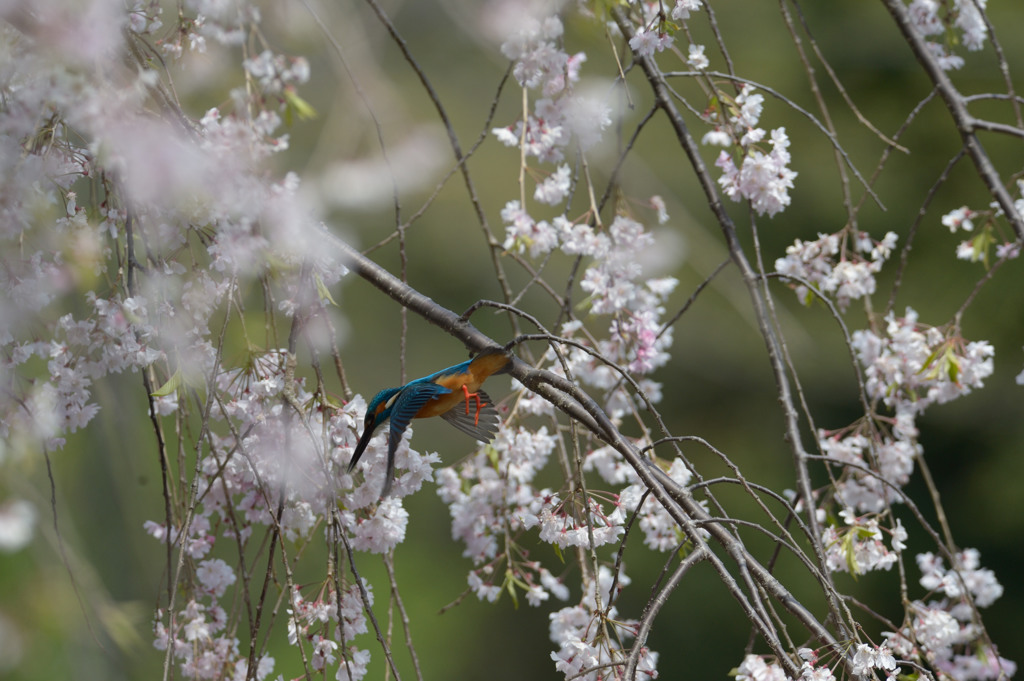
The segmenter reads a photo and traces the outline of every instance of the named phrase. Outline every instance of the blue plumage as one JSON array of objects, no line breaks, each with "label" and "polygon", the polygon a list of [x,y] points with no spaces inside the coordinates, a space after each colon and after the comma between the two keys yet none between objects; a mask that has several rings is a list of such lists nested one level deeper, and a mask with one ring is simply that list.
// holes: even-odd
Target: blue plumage
[{"label": "blue plumage", "polygon": [[[377,393],[368,405],[364,421],[364,430],[350,460],[348,472],[354,468],[376,430],[390,420],[386,477],[381,497],[389,495],[393,481],[395,452],[411,419],[439,415],[455,427],[483,442],[489,442],[497,431],[499,418],[491,398],[478,387],[490,375],[507,371],[512,356],[502,350],[485,351],[472,359],[412,381],[401,387],[385,389]],[[472,412],[470,405],[475,402]],[[465,401],[465,409],[460,408]]]}]

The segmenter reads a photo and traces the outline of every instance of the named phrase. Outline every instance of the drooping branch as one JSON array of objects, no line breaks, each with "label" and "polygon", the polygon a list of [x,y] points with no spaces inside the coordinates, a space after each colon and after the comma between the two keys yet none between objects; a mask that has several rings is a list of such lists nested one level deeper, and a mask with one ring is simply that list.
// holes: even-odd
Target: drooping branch
[{"label": "drooping branch", "polygon": [[964,148],[974,164],[982,180],[1010,223],[1019,241],[1024,241],[1024,218],[1016,210],[1014,202],[976,133],[977,129],[994,129],[992,124],[982,124],[968,111],[966,99],[953,84],[928,47],[923,37],[913,26],[905,6],[901,0],[882,0],[920,64],[937,89],[962,139]]},{"label": "drooping branch", "polygon": [[[761,286],[761,279],[747,258],[739,239],[735,224],[726,209],[714,181],[680,112],[671,98],[665,77],[652,58],[636,56],[659,106],[665,113],[706,197],[707,203],[721,229],[731,256],[738,267],[748,291],[773,371],[786,425],[786,439],[792,450],[800,493],[809,509],[813,508],[811,483],[807,465],[808,453],[803,445],[799,419],[788,376],[781,343],[771,323]],[[833,618],[844,640],[853,637],[844,622],[841,606],[833,588],[826,589]],[[633,37],[634,27],[622,8],[616,7],[613,11],[613,17],[626,38]],[[813,512],[808,512],[808,523],[815,538],[820,537],[822,532],[820,524]],[[818,564],[825,565],[824,554],[819,541],[812,541]]]}]

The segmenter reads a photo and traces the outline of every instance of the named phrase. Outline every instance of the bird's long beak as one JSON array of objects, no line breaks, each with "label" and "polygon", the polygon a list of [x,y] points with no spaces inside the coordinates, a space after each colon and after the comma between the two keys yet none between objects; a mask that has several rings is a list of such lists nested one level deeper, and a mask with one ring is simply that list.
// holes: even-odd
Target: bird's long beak
[{"label": "bird's long beak", "polygon": [[353,454],[347,469],[348,473],[352,471],[372,438],[378,424],[366,425]]}]

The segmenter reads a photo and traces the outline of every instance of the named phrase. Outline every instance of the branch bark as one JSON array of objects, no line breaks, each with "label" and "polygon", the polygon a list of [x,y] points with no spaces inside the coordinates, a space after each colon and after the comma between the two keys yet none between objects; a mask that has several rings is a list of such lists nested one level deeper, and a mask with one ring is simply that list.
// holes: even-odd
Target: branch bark
[{"label": "branch bark", "polygon": [[923,36],[912,25],[905,4],[900,0],[882,0],[927,76],[931,79],[944,103],[961,137],[964,147],[989,191],[1006,216],[1019,241],[1024,241],[1024,219],[1016,210],[1014,202],[986,151],[974,131],[980,129],[993,129],[991,124],[983,124],[968,111],[966,98],[959,92],[928,48]]}]

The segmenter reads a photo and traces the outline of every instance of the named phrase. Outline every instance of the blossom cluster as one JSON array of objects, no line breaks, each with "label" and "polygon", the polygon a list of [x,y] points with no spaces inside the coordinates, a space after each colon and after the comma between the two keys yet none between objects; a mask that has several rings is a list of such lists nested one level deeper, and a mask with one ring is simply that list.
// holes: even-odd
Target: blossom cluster
[{"label": "blossom cluster", "polygon": [[[981,387],[993,371],[993,347],[986,341],[966,341],[954,327],[944,329],[921,324],[916,311],[909,307],[902,318],[890,313],[885,318],[884,334],[871,329],[853,331],[851,346],[863,371],[865,397],[892,409],[893,417],[870,415],[849,427],[835,431],[819,430],[818,445],[825,458],[843,467],[818,511],[822,518],[829,503],[838,506],[840,522],[827,523],[822,537],[827,569],[857,575],[892,568],[905,548],[908,534],[899,517],[882,526],[893,505],[901,502],[917,458],[923,455],[915,420],[929,405],[947,402]],[[850,661],[862,674],[875,667],[893,679],[899,672],[892,655],[930,666],[958,681],[993,678],[1016,671],[1014,663],[1003,658],[984,640],[974,618],[975,608],[986,607],[1001,595],[1002,589],[991,571],[980,567],[979,552],[970,549],[956,556],[956,569],[946,570],[941,559],[928,552],[915,556],[923,575],[920,584],[942,598],[930,602],[914,601],[909,605],[904,626],[899,631],[886,633],[887,642],[877,649],[860,643]],[[881,242],[844,230],[808,243],[797,241],[776,264],[777,271],[795,278],[801,300],[811,301],[806,284],[814,285],[823,294],[834,294],[841,310],[852,300],[874,293],[874,277],[894,246],[895,236],[889,233]],[[780,665],[749,655],[739,670],[738,678],[787,678]],[[971,230],[977,213],[965,208],[947,214],[942,222],[952,230]],[[850,256],[861,273],[862,285],[844,290],[837,272]],[[801,679],[833,679],[833,674],[827,667],[816,667],[805,657]]]},{"label": "blossom cluster", "polygon": [[[600,447],[585,455],[583,470],[598,471],[611,490],[585,489],[578,485],[559,491],[532,488],[533,477],[552,453],[557,441],[546,428],[526,429],[517,419],[535,416],[553,417],[552,405],[527,391],[519,393],[515,413],[491,446],[485,446],[457,469],[439,470],[440,495],[451,506],[453,536],[462,540],[476,565],[468,580],[478,597],[490,600],[515,586],[534,604],[551,596],[568,599],[567,588],[527,555],[516,539],[525,530],[536,530],[540,539],[557,547],[596,550],[619,542],[631,513],[648,546],[659,551],[674,551],[686,542],[682,532],[658,501],[647,497],[636,474],[613,449]],[[571,343],[544,351],[542,367],[600,395],[602,406],[613,419],[620,420],[661,399],[661,386],[648,376],[666,363],[674,335],[664,322],[666,301],[678,282],[673,277],[652,277],[644,271],[645,256],[656,247],[656,237],[631,213],[621,209],[608,224],[601,224],[591,211],[576,220],[568,216],[569,205],[552,218],[540,218],[524,201],[522,196],[507,202],[500,216],[506,225],[504,249],[535,260],[559,255],[582,260],[578,288],[586,296],[579,307],[593,319],[606,321],[606,333],[597,335],[577,317],[566,320],[557,331]],[[562,30],[558,18],[527,21],[503,46],[503,52],[513,60],[513,72],[523,89],[542,93],[529,120],[493,131],[502,143],[521,148],[523,158],[556,164],[550,172],[532,167],[528,176],[538,178],[532,198],[540,205],[556,207],[570,199],[575,182],[566,159],[568,144],[575,144],[578,154],[587,155],[608,119],[603,106],[576,96],[583,55],[567,56],[558,45]],[[585,581],[581,603],[552,614],[552,639],[559,648],[553,655],[557,668],[569,677],[606,678],[613,676],[599,666],[625,661],[620,642],[630,628],[616,624],[611,637],[606,628],[620,619],[599,609],[594,584]],[[566,103],[590,107],[585,121],[603,121],[581,133],[579,127],[565,128]],[[702,3],[682,0],[673,7],[673,20],[685,20]],[[667,465],[669,475],[683,485],[690,483],[690,473],[680,460]],[[645,675],[655,676],[656,653],[643,650],[639,668]],[[668,220],[663,200],[655,196],[650,202],[660,224]],[[693,64],[708,65],[701,46],[691,46]],[[599,580],[607,590],[612,572],[601,565]],[[647,39],[641,29],[633,42]],[[654,12],[658,3],[647,3],[646,8]],[[628,583],[621,575],[619,589]]]},{"label": "blossom cluster", "polygon": [[[366,403],[358,396],[340,408],[321,403],[299,418],[287,403],[286,388],[296,404],[318,405],[318,398],[306,390],[302,381],[289,382],[287,351],[273,351],[252,357],[245,368],[222,369],[214,383],[218,396],[211,418],[226,425],[228,433],[210,432],[211,452],[201,460],[197,508],[184,536],[181,528],[148,521],[145,529],[158,541],[182,545],[189,559],[198,562],[197,575],[211,601],[198,609],[191,603],[170,615],[171,626],[157,622],[158,645],[172,645],[184,669],[193,669],[196,649],[206,656],[221,655],[220,664],[233,664],[239,641],[192,636],[192,630],[208,631],[216,622],[207,620],[221,608],[217,603],[237,576],[221,559],[211,559],[221,538],[243,546],[273,526],[279,527],[285,542],[307,542],[338,508],[336,529],[349,535],[353,550],[385,554],[404,540],[408,517],[400,498],[414,492],[434,477],[431,465],[439,459],[436,454],[420,455],[403,441],[396,454],[397,478],[390,498],[378,500],[385,472],[386,437],[374,437],[365,451],[363,473],[347,473]],[[351,585],[338,600],[331,583],[315,601],[305,601],[291,584],[290,639],[294,645],[310,645],[310,659],[318,672],[337,663],[337,679],[359,679],[365,674],[370,652],[352,645],[353,638],[365,632],[364,604],[357,586]]]},{"label": "blossom cluster", "polygon": [[[583,273],[580,286],[588,294],[587,307],[592,314],[612,316],[608,337],[595,348],[604,356],[627,365],[630,371],[641,377],[665,363],[672,340],[671,328],[662,328],[663,303],[677,283],[672,277],[639,281],[643,273],[639,261],[643,253],[654,245],[654,239],[637,220],[620,213],[604,231],[583,220],[572,220],[561,214],[549,220],[535,218],[521,200],[510,200],[500,214],[506,226],[504,248],[536,258],[558,251],[571,256],[586,256],[591,262]],[[573,61],[555,43],[562,33],[561,21],[556,17],[523,19],[518,30],[502,44],[502,51],[514,61],[513,71],[522,86],[576,101],[572,88],[579,75]],[[618,415],[631,406],[620,381],[608,367],[582,351],[569,352],[568,362],[576,380],[610,391],[607,404],[611,412]],[[573,136],[560,134],[539,150],[535,137],[518,127],[495,129],[495,134],[504,144],[522,146],[525,156],[535,156],[541,161],[561,161],[565,148],[574,138],[581,152],[596,143],[602,124],[585,136],[576,131]],[[569,169],[563,163],[536,185],[535,200],[553,206],[567,199],[570,190]],[[604,104],[587,102],[593,114],[590,119],[606,117]],[[569,322],[561,331],[569,337],[582,327],[578,322]],[[551,351],[547,357],[555,372],[563,372]],[[656,398],[660,386],[645,381],[644,386]],[[549,126],[554,119],[547,110],[540,118]],[[549,106],[548,98],[537,101],[537,111]],[[555,78],[554,73],[566,74],[566,78]]]},{"label": "blossom cluster", "polygon": [[[1000,235],[998,218],[1003,217],[1003,212],[1000,206],[993,202],[987,209],[977,210],[962,206],[949,212],[942,216],[941,223],[950,229],[951,234],[962,231],[972,235],[957,245],[956,254],[958,259],[974,262],[982,262],[987,268],[990,264],[993,248],[996,259],[1000,261],[1020,257],[1021,245],[1016,239]],[[1018,215],[1024,215],[1024,180],[1017,180],[1016,184],[1019,197],[1014,202],[1014,207]],[[980,223],[980,229],[975,229]]]},{"label": "blossom cluster", "polygon": [[[633,468],[612,448],[607,446],[596,449],[588,454],[584,462],[584,471],[595,470],[608,485],[625,485],[617,496],[615,517],[618,522],[625,523],[628,515],[635,515],[637,525],[644,535],[644,544],[650,549],[662,552],[678,550],[684,543],[685,537],[682,530],[662,505],[652,499],[644,504],[643,497],[646,488]],[[668,467],[667,475],[682,488],[692,481],[692,474],[681,459],[674,459]]]},{"label": "blossom cluster", "polygon": [[908,615],[898,632],[885,632],[888,647],[902,658],[922,664],[927,661],[946,677],[960,681],[970,681],[1012,677],[1016,671],[1016,663],[1000,656],[976,621],[975,608],[986,608],[1002,595],[1003,590],[991,570],[981,567],[979,551],[966,549],[954,555],[954,568],[946,568],[942,559],[929,552],[918,554],[916,561],[921,573],[920,584],[937,600],[915,600],[910,604]]},{"label": "blossom cluster", "polygon": [[556,16],[536,17],[526,11],[516,24],[516,30],[506,37],[501,47],[502,53],[514,63],[513,75],[524,89],[539,91],[542,96],[534,102],[533,113],[511,125],[494,129],[493,134],[506,146],[521,147],[524,154],[544,162],[558,162],[564,158],[566,147],[574,140],[582,149],[588,149],[598,141],[602,130],[611,123],[607,106],[596,98],[576,91],[573,86],[578,82],[580,69],[586,58],[584,52],[569,56],[558,44],[564,30],[561,20]]},{"label": "blossom cluster", "polygon": [[535,487],[534,479],[547,462],[557,441],[544,427],[536,431],[502,425],[492,443],[479,447],[476,453],[457,468],[448,467],[437,470],[438,494],[448,506],[452,521],[452,537],[465,545],[463,555],[471,559],[475,567],[469,574],[469,584],[479,598],[494,601],[511,580],[525,591],[529,601],[534,604],[547,599],[553,586],[560,598],[566,597],[562,587],[558,587],[548,571],[524,554],[512,559],[514,547],[506,545],[506,538],[535,527],[558,501],[552,490]]},{"label": "blossom cluster", "polygon": [[[196,679],[210,679],[225,678],[225,669],[230,670],[232,679],[243,679],[247,677],[248,659],[238,653],[238,639],[226,632],[227,614],[219,605],[205,605],[193,598],[172,620],[168,629],[160,619],[154,625],[154,647],[159,650],[166,650],[170,647],[172,656],[180,662],[182,673]],[[272,674],[276,660],[269,655],[257,658],[253,677],[261,681]],[[163,613],[158,611],[156,616],[161,617]]]},{"label": "blossom cluster", "polygon": [[[165,54],[173,59],[181,58],[187,51],[202,53],[207,51],[209,39],[216,45],[227,47],[243,45],[248,33],[247,27],[258,25],[262,19],[259,7],[251,2],[242,2],[231,4],[220,2],[216,0],[186,0],[185,5],[191,13],[181,17],[172,40],[163,39],[158,43]],[[158,15],[160,10],[152,0],[147,7],[148,16]]]},{"label": "blossom cluster", "polygon": [[151,345],[155,330],[147,323],[145,301],[136,297],[123,300],[98,298],[91,291],[86,297],[92,308],[92,314],[87,319],[77,320],[69,313],[57,319],[50,341],[17,341],[8,333],[10,354],[4,370],[14,371],[38,357],[46,363],[48,380],[34,381],[27,395],[19,399],[20,406],[7,405],[10,410],[0,422],[0,434],[6,439],[30,436],[51,449],[63,447],[65,433],[72,433],[88,424],[100,408],[92,401],[91,386],[95,380],[114,373],[146,367],[164,355]]},{"label": "blossom cluster", "polygon": [[[566,607],[550,615],[550,639],[560,647],[550,655],[557,669],[565,674],[567,678],[577,678],[589,681],[621,677],[626,657],[623,641],[634,636],[637,622],[619,617],[616,607],[612,604],[619,591],[631,582],[621,570],[617,576],[607,566],[601,566],[595,579],[584,582],[584,594],[579,605]],[[653,678],[657,676],[656,667],[659,654],[644,647],[640,653],[637,666],[637,678]],[[612,592],[613,585],[617,585],[616,591]]]},{"label": "blossom cluster", "polygon": [[[148,367],[158,360],[175,365],[185,356],[195,360],[200,375],[212,365],[207,316],[231,289],[230,277],[251,269],[270,249],[283,256],[282,265],[301,260],[304,240],[294,237],[308,223],[296,202],[294,180],[274,184],[251,168],[263,149],[280,150],[283,137],[270,137],[282,119],[260,101],[239,101],[239,111],[224,119],[214,111],[184,134],[180,125],[133,113],[144,109],[156,72],[140,69],[136,80],[107,79],[102,71],[70,69],[61,51],[33,53],[4,32],[5,49],[19,53],[6,84],[2,171],[14,203],[5,204],[2,239],[18,241],[19,248],[4,249],[3,285],[10,295],[4,305],[6,330],[0,340],[11,360],[4,371],[33,373],[30,357],[48,360],[51,381],[29,380],[16,401],[42,409],[15,409],[2,422],[56,447],[64,434],[84,425],[98,409],[89,399],[89,386],[102,375]],[[136,291],[103,291],[102,264],[122,249],[129,249],[141,238],[151,263],[127,262],[128,279],[144,271]],[[21,144],[47,132],[34,129],[41,109],[54,111],[54,133],[48,146],[22,160]],[[211,241],[204,250],[223,276],[206,272],[202,259],[190,270],[177,256],[192,238]],[[158,30],[159,5],[135,3],[125,18],[138,33]],[[84,291],[89,310],[60,315],[59,303],[78,291]],[[80,205],[77,184],[109,197],[100,205]],[[41,330],[33,325],[49,316],[51,348],[36,343]],[[121,34],[113,34],[97,49],[113,49]],[[324,267],[324,279],[336,282],[339,268]],[[262,219],[273,226],[267,234],[258,225]]]},{"label": "blossom cluster", "polygon": [[322,590],[314,600],[306,600],[297,587],[292,589],[291,606],[288,610],[288,639],[290,644],[299,645],[302,640],[310,641],[312,649],[311,663],[316,672],[323,673],[327,667],[334,665],[340,648],[342,658],[335,677],[339,681],[354,681],[365,676],[370,658],[370,651],[345,645],[356,636],[367,632],[366,608],[373,605],[373,594],[372,585],[364,581],[361,588],[366,594],[364,602],[359,585],[354,584],[343,592],[339,603],[331,584]]},{"label": "blossom cluster", "polygon": [[463,554],[477,565],[497,557],[501,551],[499,540],[504,537],[507,523],[510,530],[515,531],[538,525],[541,508],[551,500],[551,490],[540,490],[534,484],[534,479],[547,462],[555,446],[555,439],[544,427],[537,431],[503,426],[492,443],[481,445],[474,456],[457,468],[442,468],[437,471],[437,493],[448,507],[452,517],[452,536],[467,546]]},{"label": "blossom cluster", "polygon": [[[970,51],[977,51],[982,49],[988,34],[988,29],[982,14],[987,4],[987,0],[955,0],[951,3],[943,3],[936,0],[911,0],[907,8],[908,15],[914,29],[924,37],[944,36],[956,30],[959,34],[959,41]],[[925,41],[927,46],[943,70],[953,70],[961,68],[964,63],[964,58],[952,52],[948,48],[950,41],[945,39],[940,42],[932,40]]]},{"label": "blossom cluster", "polygon": [[826,565],[831,572],[847,572],[855,576],[873,570],[888,570],[897,561],[897,555],[905,548],[906,532],[899,520],[891,534],[891,550],[884,544],[884,535],[877,516],[873,514],[859,517],[847,508],[839,514],[847,524],[841,528],[835,525],[826,526],[822,540],[825,549]]},{"label": "blossom cluster", "polygon": [[[664,302],[677,283],[671,278],[642,280],[641,253],[653,245],[653,238],[638,221],[619,214],[604,231],[557,216],[551,223],[534,220],[513,200],[502,214],[509,226],[505,247],[529,250],[533,258],[559,251],[566,255],[589,258],[579,286],[588,296],[584,304],[591,315],[609,316],[608,336],[592,340],[579,320],[568,321],[560,330],[563,337],[575,339],[585,347],[593,344],[594,354],[578,346],[566,346],[559,358],[551,347],[543,356],[547,370],[604,393],[604,408],[618,420],[636,409],[636,402],[622,376],[595,355],[621,363],[652,402],[660,400],[660,386],[645,376],[665,362],[672,339],[671,329],[663,327]],[[633,470],[610,448],[600,448],[587,455],[583,470],[598,470],[608,484],[622,488],[619,493],[577,490],[566,496],[545,489],[523,499],[517,489],[505,493],[504,500],[515,500],[515,506],[499,515],[490,508],[466,503],[478,489],[482,464],[499,473],[506,460],[513,462],[532,446],[505,449],[500,433],[493,449],[485,447],[459,475],[442,471],[438,478],[447,482],[442,498],[452,498],[453,534],[468,526],[491,526],[485,537],[497,536],[497,530],[504,526],[514,531],[537,524],[540,539],[563,549],[569,547],[596,548],[619,541],[629,514],[636,513],[647,545],[661,551],[675,550],[683,543],[682,532],[661,505],[653,499],[641,508],[644,489]],[[581,673],[587,678],[602,678],[599,672],[586,673],[592,667],[625,659],[596,626],[585,626],[596,616],[585,595],[583,604],[564,609],[553,616],[563,623],[570,620],[579,628],[569,633],[553,626],[552,639],[560,648],[553,656],[559,669],[569,676]],[[494,575],[502,575],[493,560],[470,574],[470,584],[480,598],[495,598],[503,585],[494,583]],[[508,570],[530,595],[544,593],[545,575],[531,579],[532,562],[522,560],[519,567]],[[525,392],[518,404],[522,414],[551,415],[551,404]],[[656,653],[644,649],[639,669],[650,675],[655,673]],[[668,473],[681,484],[689,483],[689,473],[680,461],[674,461]],[[467,541],[467,546],[479,546],[480,535],[474,533]],[[489,555],[498,549],[494,542],[485,544]],[[551,438],[542,456],[545,460],[555,440]],[[469,493],[461,492],[467,479],[471,485]],[[525,439],[527,431],[520,428],[519,437]],[[506,545],[498,555],[511,553]],[[529,467],[531,477],[540,466]],[[544,427],[537,434],[547,436]]]},{"label": "blossom cluster", "polygon": [[[770,134],[758,126],[763,109],[764,97],[755,91],[753,86],[743,83],[734,99],[719,91],[718,96],[727,106],[717,106],[704,115],[707,121],[715,127],[703,137],[703,144],[726,147],[733,146],[738,147],[739,165],[733,155],[723,148],[714,164],[723,171],[718,182],[726,196],[735,201],[748,200],[759,215],[775,216],[790,204],[789,190],[793,188],[797,173],[790,168],[791,157],[789,151],[790,141],[784,127],[772,129]],[[763,143],[767,134],[771,148],[766,153]]]},{"label": "blossom cluster", "polygon": [[889,232],[879,241],[873,240],[867,232],[844,229],[832,234],[819,234],[819,239],[812,241],[796,240],[786,251],[786,256],[775,260],[775,270],[779,274],[793,279],[793,286],[798,298],[807,305],[813,302],[814,296],[807,284],[814,286],[818,293],[833,296],[840,310],[846,310],[851,301],[872,295],[876,289],[875,277],[891,254],[897,239],[896,233]]},{"label": "blossom cluster", "polygon": [[[358,398],[341,407],[293,378],[290,352],[246,345],[242,365],[228,363],[216,332],[236,323],[231,313],[255,284],[267,294],[270,313],[288,319],[303,311],[314,326],[324,314],[319,292],[336,284],[345,270],[323,247],[314,207],[304,201],[294,173],[275,180],[261,163],[289,145],[281,130],[285,117],[308,110],[295,91],[309,76],[308,62],[266,50],[244,62],[238,73],[258,87],[235,89],[224,105],[194,120],[174,106],[150,60],[123,71],[87,68],[114,53],[133,54],[121,41],[155,40],[166,56],[184,61],[213,41],[223,50],[237,49],[258,28],[259,10],[248,2],[185,1],[173,27],[163,27],[159,2],[91,3],[114,12],[108,33],[97,30],[88,41],[58,41],[61,30],[26,37],[0,30],[0,47],[10,59],[2,88],[5,121],[0,128],[0,173],[5,187],[0,224],[0,282],[7,293],[0,304],[3,393],[0,397],[0,429],[7,454],[52,450],[97,415],[94,384],[111,373],[145,372],[151,384],[150,415],[174,433],[189,431],[196,394],[208,401],[192,512],[145,522],[145,531],[158,541],[181,550],[185,564],[175,606],[156,613],[153,642],[191,678],[247,678],[249,659],[238,638],[237,609],[228,606],[242,582],[240,568],[223,559],[278,528],[283,542],[305,542],[326,523],[348,534],[355,549],[383,553],[403,540],[407,519],[399,497],[377,505],[381,479],[345,473],[365,404]],[[294,597],[295,644],[307,646],[315,669],[339,668],[338,678],[361,678],[370,654],[353,646],[364,604],[351,590],[340,597],[341,608],[319,610],[317,630]],[[434,455],[422,456],[403,445],[399,451],[397,496],[409,493],[431,478]],[[274,673],[275,660],[262,656],[248,677],[263,679]],[[368,461],[384,456],[379,438],[366,451]],[[17,503],[10,505],[23,519],[33,516]],[[333,604],[338,597],[329,588],[323,602]]]},{"label": "blossom cluster", "polygon": [[931,404],[946,402],[980,387],[993,370],[992,346],[984,341],[968,342],[954,334],[919,324],[917,313],[909,307],[904,317],[887,316],[884,337],[870,330],[856,330],[852,335],[852,346],[863,369],[865,393],[869,399],[883,403],[896,412],[893,417],[872,417],[839,431],[819,430],[818,443],[822,455],[844,468],[830,491],[830,500],[843,509],[839,514],[846,525],[830,524],[825,530],[824,541],[829,570],[859,574],[878,569],[889,569],[903,548],[908,533],[897,518],[890,527],[891,550],[886,546],[880,521],[892,504],[900,503],[914,469],[915,459],[923,455],[915,422],[918,415]]},{"label": "blossom cluster", "polygon": [[[671,47],[674,43],[674,35],[678,27],[668,19],[684,22],[690,18],[692,12],[700,11],[703,0],[677,0],[666,18],[664,2],[641,2],[638,7],[642,12],[642,24],[636,28],[634,35],[630,38],[629,45],[636,55],[642,57],[650,57]],[[708,64],[703,45],[690,44],[688,62],[697,70],[706,68]]]},{"label": "blossom cluster", "polygon": [[[573,223],[563,217],[555,218],[550,224],[545,221],[535,222],[519,208],[518,202],[512,201],[502,215],[514,218],[506,233],[506,248],[525,248],[529,242],[532,255],[540,255],[556,249],[567,255],[589,256],[591,261],[584,271],[580,284],[581,289],[589,295],[585,303],[591,314],[611,316],[608,337],[598,342],[595,348],[603,357],[625,364],[629,371],[640,380],[641,387],[656,402],[661,390],[659,385],[642,377],[664,364],[668,358],[667,350],[673,342],[672,329],[663,325],[664,302],[677,285],[677,279],[670,277],[642,279],[643,271],[640,262],[643,252],[654,245],[654,238],[637,220],[619,214],[604,232],[584,223]],[[575,380],[607,392],[605,407],[615,416],[631,410],[633,404],[620,378],[611,367],[581,348],[572,348],[565,353],[565,358]],[[562,325],[563,337],[572,338],[582,329],[582,324],[575,320]],[[554,351],[549,349],[546,358],[555,374],[564,375],[564,367],[556,361]],[[528,236],[523,224],[530,225]],[[537,409],[551,409],[541,405]]]},{"label": "blossom cluster", "polygon": [[[894,681],[899,678],[902,671],[897,662],[892,650],[885,644],[875,646],[861,643],[854,648],[849,660],[852,674],[857,677],[871,677],[876,669],[882,673],[888,681]],[[786,674],[781,664],[777,661],[761,655],[747,654],[734,675],[738,681],[796,681]],[[799,681],[835,681],[843,675],[837,677],[832,666],[824,659],[819,659],[819,651],[801,647],[797,652],[801,661]]]},{"label": "blossom cluster", "polygon": [[[842,471],[823,495],[817,513],[821,519],[829,518],[822,535],[827,570],[858,576],[874,570],[890,570],[906,547],[908,531],[890,509],[904,500],[904,490],[924,449],[918,444],[917,417],[931,405],[944,403],[979,389],[993,372],[993,346],[986,341],[969,341],[960,336],[958,326],[936,327],[920,323],[916,311],[908,307],[902,318],[890,311],[880,332],[877,327],[853,331],[850,345],[862,370],[864,395],[873,404],[889,407],[892,417],[871,413],[847,428],[818,432],[818,447],[828,462],[838,464]],[[957,555],[954,569],[946,570],[941,559],[928,552],[916,555],[923,585],[939,600],[910,602],[902,629],[885,634],[887,641],[879,648],[860,644],[848,660],[857,675],[878,668],[890,679],[900,673],[893,656],[929,666],[956,681],[999,678],[1015,673],[1015,663],[1000,657],[977,624],[976,608],[986,607],[1001,595],[1002,589],[991,571],[980,567],[978,552],[970,549]],[[875,277],[894,249],[897,236],[890,232],[879,242],[848,227],[808,242],[797,240],[775,264],[776,273],[790,278],[801,302],[812,303],[814,293],[832,298],[843,312],[852,300],[869,297],[876,291]],[[954,233],[961,230],[975,235],[958,248],[957,257],[987,264],[993,245],[1000,260],[1018,257],[1019,245],[1011,241],[997,246],[996,221],[1001,211],[994,205],[981,212],[963,206],[944,215],[941,222]],[[736,678],[787,678],[781,666],[760,656],[747,656]],[[829,668],[817,666],[816,652],[808,651],[801,669],[801,679],[835,679]],[[985,36],[984,27],[970,29],[973,4],[957,27],[972,33],[977,50]],[[911,4],[921,22],[937,9],[937,3],[916,0]],[[830,506],[839,508],[837,519],[826,513]],[[1016,209],[1024,209],[1024,199],[1017,201]]]},{"label": "blossom cluster", "polygon": [[948,402],[983,386],[984,380],[992,374],[994,349],[988,341],[967,341],[952,331],[918,323],[918,312],[908,307],[901,318],[892,313],[885,318],[886,326],[884,336],[869,330],[854,331],[851,342],[865,373],[865,389],[870,399],[881,400],[898,414],[918,414],[932,404]]},{"label": "blossom cluster", "polygon": [[541,510],[539,538],[563,549],[570,546],[592,548],[615,543],[624,531],[623,516],[617,509],[611,513],[605,513],[597,499],[588,497],[578,503],[573,499],[562,501],[557,496],[549,497],[549,503]]},{"label": "blossom cluster", "polygon": [[840,464],[848,466],[833,488],[834,498],[840,506],[870,513],[880,513],[890,504],[901,501],[901,490],[909,481],[914,469],[914,459],[924,451],[916,439],[916,431],[904,418],[903,429],[895,428],[895,436],[875,433],[865,434],[858,431],[845,434],[819,431],[819,446],[823,455]]},{"label": "blossom cluster", "polygon": [[[919,323],[916,311],[909,307],[902,318],[890,313],[885,319],[884,335],[868,329],[852,332],[852,348],[862,368],[867,399],[886,405],[895,413],[892,417],[873,415],[840,431],[819,430],[818,443],[824,457],[844,467],[826,497],[840,508],[841,523],[829,522],[822,535],[827,569],[858,575],[874,570],[888,570],[898,560],[909,536],[898,517],[882,526],[891,506],[901,502],[918,456],[922,456],[915,420],[929,405],[947,402],[981,387],[993,370],[993,347],[986,341],[967,342],[953,328],[941,329]],[[1014,673],[1016,664],[999,656],[983,638],[974,616],[975,608],[986,607],[1003,593],[992,572],[980,567],[978,552],[970,549],[956,556],[957,569],[946,570],[941,560],[929,552],[915,556],[923,575],[920,583],[940,600],[911,602],[902,629],[886,633],[886,643],[877,648],[859,644],[851,662],[862,674],[875,667],[894,679],[899,672],[892,655],[929,665],[956,681],[993,678]],[[823,294],[834,294],[842,310],[851,300],[874,292],[873,277],[894,247],[894,234],[874,243],[866,234],[855,235],[853,248],[846,247],[849,234],[845,231],[809,243],[797,242],[775,265],[779,272],[816,286]],[[835,273],[846,259],[835,264],[835,256],[851,252],[867,283],[844,295]],[[787,678],[780,666],[756,656],[747,656],[737,678]],[[977,214],[965,208],[946,215],[942,222],[952,229],[970,230]],[[826,667],[816,667],[805,658],[801,679],[833,679],[833,673]],[[797,294],[808,303],[810,294],[805,285]]]}]

